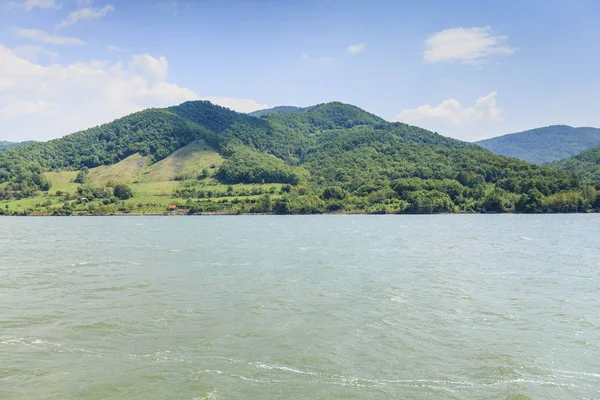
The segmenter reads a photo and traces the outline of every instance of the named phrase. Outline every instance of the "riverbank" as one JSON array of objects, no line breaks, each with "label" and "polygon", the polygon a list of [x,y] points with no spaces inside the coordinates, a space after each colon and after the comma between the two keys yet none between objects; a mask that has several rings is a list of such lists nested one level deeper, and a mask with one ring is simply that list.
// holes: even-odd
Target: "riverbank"
[{"label": "riverbank", "polygon": [[384,213],[344,212],[336,211],[338,212],[304,213],[291,213],[287,214],[273,213],[243,213],[221,212],[189,213],[116,213],[96,214],[84,213],[62,214],[41,214],[37,213],[27,214],[0,214],[0,218],[5,217],[124,217],[128,216],[135,217],[162,217],[166,216],[171,217],[210,216],[280,216],[335,215],[345,215],[349,216],[358,215],[372,216],[377,215],[382,215],[414,216],[418,215],[422,216],[435,215],[559,215],[582,214],[600,214],[597,212],[564,212],[560,213],[556,212],[527,213],[513,212],[494,213],[492,212],[457,212],[453,213],[443,212],[421,213],[393,212]]}]

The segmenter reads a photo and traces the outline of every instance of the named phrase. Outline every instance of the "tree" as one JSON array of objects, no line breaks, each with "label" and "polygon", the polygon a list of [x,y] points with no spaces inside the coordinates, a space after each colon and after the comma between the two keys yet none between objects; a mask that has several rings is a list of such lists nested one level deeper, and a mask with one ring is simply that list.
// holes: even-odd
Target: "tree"
[{"label": "tree", "polygon": [[289,199],[289,197],[285,196],[286,197],[281,197],[275,200],[273,207],[273,212],[277,213],[278,214],[289,214],[291,211],[291,207]]},{"label": "tree", "polygon": [[521,195],[519,199],[515,205],[516,211],[528,213],[543,212],[543,205],[542,200],[544,196],[541,192],[534,188],[530,190],[526,193]]},{"label": "tree", "polygon": [[39,190],[46,191],[47,191],[51,188],[52,184],[50,180],[47,177],[40,173],[41,174],[38,174],[34,175],[32,180]]},{"label": "tree", "polygon": [[266,194],[259,198],[251,208],[251,212],[260,213],[268,213],[272,211],[272,205],[270,195]]},{"label": "tree", "polygon": [[334,186],[330,187],[324,188],[321,198],[328,200],[332,199],[341,200],[345,198],[347,194],[343,189],[338,186]]},{"label": "tree", "polygon": [[133,197],[132,191],[131,191],[130,187],[124,184],[117,184],[114,188],[114,196],[119,199],[121,200],[125,200],[130,198]]},{"label": "tree", "polygon": [[495,187],[493,191],[489,192],[483,199],[481,203],[481,212],[501,213],[513,211],[515,210],[513,200],[509,193],[501,188]]},{"label": "tree", "polygon": [[84,184],[87,179],[89,169],[87,167],[83,167],[78,173],[74,181],[76,183]]}]

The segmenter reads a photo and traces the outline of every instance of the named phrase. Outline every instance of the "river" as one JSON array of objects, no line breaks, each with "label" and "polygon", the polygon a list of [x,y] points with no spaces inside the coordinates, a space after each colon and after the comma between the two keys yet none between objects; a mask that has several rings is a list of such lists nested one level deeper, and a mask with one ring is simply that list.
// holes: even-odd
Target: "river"
[{"label": "river", "polygon": [[0,217],[0,399],[552,399],[600,399],[600,215],[306,216],[92,217]]}]

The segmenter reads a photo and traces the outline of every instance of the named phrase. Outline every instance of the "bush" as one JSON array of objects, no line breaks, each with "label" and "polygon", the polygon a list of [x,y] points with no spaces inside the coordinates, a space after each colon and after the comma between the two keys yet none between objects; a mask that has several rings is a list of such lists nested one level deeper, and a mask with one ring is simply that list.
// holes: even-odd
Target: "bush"
[{"label": "bush", "polygon": [[115,197],[121,200],[125,200],[130,198],[133,197],[132,191],[131,191],[130,187],[124,184],[117,184],[114,188],[113,192]]}]

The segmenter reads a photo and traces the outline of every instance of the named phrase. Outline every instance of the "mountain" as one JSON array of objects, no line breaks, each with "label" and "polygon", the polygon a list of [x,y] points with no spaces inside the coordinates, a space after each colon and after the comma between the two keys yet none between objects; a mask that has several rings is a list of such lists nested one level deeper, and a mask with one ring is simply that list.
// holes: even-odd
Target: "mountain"
[{"label": "mountain", "polygon": [[12,149],[28,145],[36,142],[33,141],[17,142],[0,141],[0,152],[3,152]]},{"label": "mountain", "polygon": [[497,154],[518,158],[529,162],[541,164],[569,157],[589,148],[600,144],[600,129],[587,127],[576,128],[563,125],[555,125],[497,137],[476,142],[479,145]]},{"label": "mountain", "polygon": [[573,171],[585,177],[593,180],[600,181],[600,145],[586,150],[571,157],[564,159],[555,161],[550,164],[551,166],[569,171]]},{"label": "mountain", "polygon": [[258,116],[238,113],[201,100],[166,108],[141,111],[106,124],[50,141],[11,150],[0,155],[0,214],[78,214],[161,213],[178,209],[190,213],[218,212],[223,213],[273,212],[282,214],[334,212],[363,213],[516,212],[600,211],[600,196],[598,190],[573,173],[496,155],[476,145],[445,137],[417,127],[386,121],[355,106],[334,102],[288,112],[275,112]]}]

